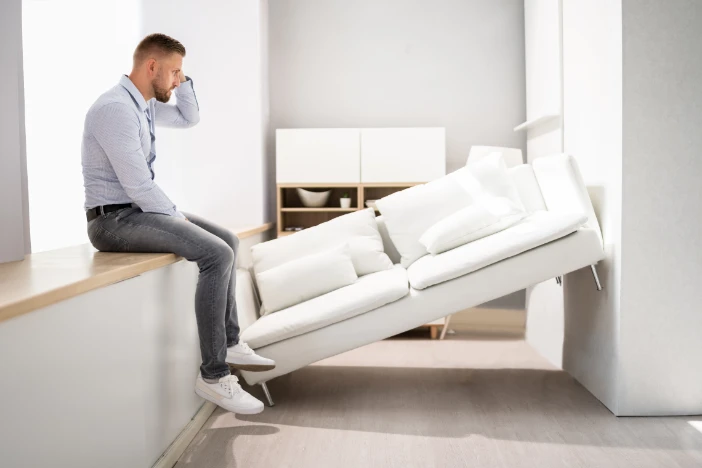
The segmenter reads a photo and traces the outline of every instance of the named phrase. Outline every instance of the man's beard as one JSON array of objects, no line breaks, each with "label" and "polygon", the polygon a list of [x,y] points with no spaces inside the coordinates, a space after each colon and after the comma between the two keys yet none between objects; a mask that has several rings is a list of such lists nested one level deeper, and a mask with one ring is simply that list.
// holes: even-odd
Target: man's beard
[{"label": "man's beard", "polygon": [[161,87],[157,83],[155,79],[152,83],[153,90],[156,100],[163,103],[167,103],[170,98],[170,89]]}]

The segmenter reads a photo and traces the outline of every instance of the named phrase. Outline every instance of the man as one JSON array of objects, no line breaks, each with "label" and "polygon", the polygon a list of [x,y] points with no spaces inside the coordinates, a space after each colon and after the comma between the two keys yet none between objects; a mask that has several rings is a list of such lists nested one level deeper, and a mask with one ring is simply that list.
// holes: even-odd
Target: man
[{"label": "man", "polygon": [[[186,52],[181,42],[162,34],[152,34],[143,39],[134,52],[133,70],[129,76],[123,76],[118,85],[99,97],[87,113],[82,143],[82,159],[89,239],[99,251],[122,252],[171,252],[197,263],[200,271],[195,297],[195,310],[199,334],[202,362],[194,391],[202,397],[230,411],[245,414],[254,414],[263,411],[263,403],[242,390],[236,377],[230,374],[230,367],[256,371],[268,370],[275,367],[274,361],[256,355],[245,343],[240,341],[235,298],[235,263],[238,247],[238,238],[230,232],[195,215],[181,213],[155,182],[154,163],[156,156],[155,125],[187,128],[199,123],[199,108],[191,79],[183,75],[182,62]],[[167,104],[174,89],[177,99],[177,105]]]}]

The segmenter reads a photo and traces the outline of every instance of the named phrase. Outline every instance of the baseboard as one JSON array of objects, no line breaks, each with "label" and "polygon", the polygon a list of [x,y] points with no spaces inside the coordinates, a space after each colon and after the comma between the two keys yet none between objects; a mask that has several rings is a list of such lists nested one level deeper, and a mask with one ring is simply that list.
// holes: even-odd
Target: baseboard
[{"label": "baseboard", "polygon": [[450,322],[449,328],[456,330],[474,332],[480,334],[498,335],[519,336],[524,336],[526,321],[526,314],[525,310],[515,309],[496,309],[476,307],[464,310],[453,315]]},{"label": "baseboard", "polygon": [[155,463],[152,468],[172,468],[177,462],[196,435],[204,425],[217,406],[210,402],[205,402],[202,406],[183,430]]}]

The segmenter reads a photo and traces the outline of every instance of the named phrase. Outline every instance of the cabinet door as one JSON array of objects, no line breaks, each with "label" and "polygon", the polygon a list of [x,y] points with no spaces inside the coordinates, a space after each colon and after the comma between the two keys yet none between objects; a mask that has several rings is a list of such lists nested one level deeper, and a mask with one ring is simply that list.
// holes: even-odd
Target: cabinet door
[{"label": "cabinet door", "polygon": [[420,182],[426,182],[445,175],[446,167],[445,134],[445,128],[392,128],[388,129],[361,129],[361,182],[366,183],[376,183],[399,182],[405,183]]},{"label": "cabinet door", "polygon": [[360,179],[360,134],[358,129],[278,129],[276,133],[276,178],[278,183],[322,183],[326,184],[341,183],[358,183]]}]

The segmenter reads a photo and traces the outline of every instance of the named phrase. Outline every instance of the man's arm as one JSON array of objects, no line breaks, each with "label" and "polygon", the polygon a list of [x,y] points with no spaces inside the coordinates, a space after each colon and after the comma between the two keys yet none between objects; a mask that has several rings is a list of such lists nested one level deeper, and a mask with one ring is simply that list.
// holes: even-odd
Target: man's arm
[{"label": "man's arm", "polygon": [[139,133],[139,121],[135,113],[124,104],[118,103],[113,103],[96,110],[91,119],[90,129],[95,138],[105,152],[122,186],[129,197],[145,212],[160,213],[181,218],[185,218],[171,201],[152,179],[142,148]]},{"label": "man's arm", "polygon": [[200,121],[199,111],[199,107],[195,93],[192,80],[184,76],[181,71],[181,85],[175,89],[175,93],[177,101],[177,105],[168,104],[155,101],[155,123],[160,126],[178,128],[187,128],[195,125]]}]

